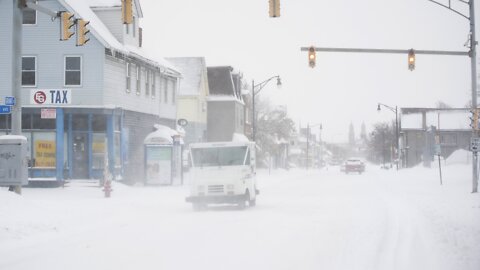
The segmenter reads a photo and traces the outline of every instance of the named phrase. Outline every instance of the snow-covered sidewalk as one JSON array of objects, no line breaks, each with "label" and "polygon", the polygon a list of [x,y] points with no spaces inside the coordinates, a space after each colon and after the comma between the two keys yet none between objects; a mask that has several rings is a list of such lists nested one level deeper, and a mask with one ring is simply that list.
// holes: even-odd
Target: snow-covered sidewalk
[{"label": "snow-covered sidewalk", "polygon": [[368,166],[365,175],[343,174],[335,167],[325,170],[292,170],[260,171],[258,175],[261,191],[257,207],[239,211],[230,207],[214,207],[204,212],[193,212],[184,199],[188,191],[187,187],[132,187],[116,184],[111,198],[106,199],[95,181],[72,182],[64,188],[44,189],[24,189],[21,197],[0,188],[0,269],[227,269],[445,269],[480,270],[480,194],[471,194],[470,166],[462,165],[444,167],[444,184],[440,187],[437,170],[420,168],[387,171]]}]

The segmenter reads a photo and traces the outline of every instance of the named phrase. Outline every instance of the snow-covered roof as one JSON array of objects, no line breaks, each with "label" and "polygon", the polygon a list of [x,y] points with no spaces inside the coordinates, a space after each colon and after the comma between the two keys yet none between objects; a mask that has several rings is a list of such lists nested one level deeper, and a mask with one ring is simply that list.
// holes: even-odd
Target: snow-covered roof
[{"label": "snow-covered roof", "polygon": [[69,11],[75,14],[75,17],[84,19],[90,22],[88,28],[93,36],[106,48],[120,52],[126,55],[138,58],[160,68],[162,67],[171,70],[170,74],[173,75],[179,76],[180,74],[178,70],[164,58],[156,57],[149,55],[141,48],[129,45],[125,45],[119,42],[92,9],[90,5],[99,3],[104,4],[111,4],[117,1],[120,2],[120,0],[99,0],[101,1],[93,0],[59,0],[60,3]]},{"label": "snow-covered roof", "polygon": [[[121,0],[82,0],[87,3],[88,3],[89,6],[93,8],[106,8],[117,7],[121,7]],[[143,13],[139,0],[134,0],[135,4],[134,3],[134,7],[136,7],[138,16],[141,18],[143,17]]]},{"label": "snow-covered roof", "polygon": [[179,135],[179,133],[169,127],[162,125],[157,124],[153,126],[157,129],[149,134],[148,134],[144,140],[144,144],[173,144],[173,136]]},{"label": "snow-covered roof", "polygon": [[182,73],[182,79],[180,85],[179,91],[179,95],[198,95],[201,88],[202,79],[203,75],[206,71],[205,57],[178,57],[176,58],[167,58],[167,60],[176,66],[178,70]]},{"label": "snow-covered roof", "polygon": [[232,137],[232,142],[249,142],[249,139],[243,134],[238,133],[234,133]]},{"label": "snow-covered roof", "polygon": [[23,141],[27,141],[27,138],[25,136],[21,135],[1,135],[0,138],[0,142],[6,143],[8,144],[13,142],[17,142],[21,140]]},{"label": "snow-covered roof", "polygon": [[231,101],[238,102],[243,105],[244,105],[244,102],[240,100],[233,96],[221,95],[210,95],[206,97],[207,102],[208,101],[216,101],[214,102],[223,101]]}]

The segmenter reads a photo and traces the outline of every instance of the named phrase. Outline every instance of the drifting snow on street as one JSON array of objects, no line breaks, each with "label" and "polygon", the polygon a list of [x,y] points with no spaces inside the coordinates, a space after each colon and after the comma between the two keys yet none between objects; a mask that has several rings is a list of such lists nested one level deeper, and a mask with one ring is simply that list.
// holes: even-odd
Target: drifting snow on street
[{"label": "drifting snow on street", "polygon": [[258,177],[261,192],[255,208],[248,208],[242,211],[230,206],[216,206],[196,213],[184,200],[189,191],[186,186],[161,187],[155,186],[130,187],[119,184],[113,186],[112,198],[104,199],[96,181],[73,181],[64,188],[48,189],[25,189],[22,197],[0,189],[0,269],[280,269],[480,269],[480,196],[468,193],[470,168],[465,165],[447,166],[444,170],[444,184],[440,187],[437,170],[420,168],[397,171],[380,169],[368,164],[363,175],[341,173],[338,167],[320,170],[304,170],[298,169],[287,171],[260,171]]}]

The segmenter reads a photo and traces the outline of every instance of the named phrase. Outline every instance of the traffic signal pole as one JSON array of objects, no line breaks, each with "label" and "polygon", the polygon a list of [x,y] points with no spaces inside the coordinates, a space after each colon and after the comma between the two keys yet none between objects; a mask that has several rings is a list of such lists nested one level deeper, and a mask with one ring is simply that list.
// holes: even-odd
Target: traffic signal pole
[{"label": "traffic signal pole", "polygon": [[[476,36],[474,4],[474,0],[470,0],[468,4],[469,4],[469,10],[470,32],[470,51],[469,55],[471,59],[471,76],[472,98],[472,110],[477,110],[477,88],[476,53],[476,47],[477,45]],[[473,173],[472,182],[472,193],[478,192],[478,152],[474,151],[472,153],[472,175]],[[477,129],[476,131],[475,128],[472,131],[472,138],[474,139],[478,137]]]},{"label": "traffic signal pole", "polygon": [[[475,29],[475,23],[474,0],[464,1],[459,1],[468,5],[469,5],[469,15],[467,16],[456,10],[450,5],[450,0],[447,6],[434,0],[427,0],[448,9],[453,12],[469,20],[470,30],[470,41],[469,39],[470,46],[470,50],[466,52],[464,51],[445,51],[423,50],[415,50],[414,54],[439,55],[464,56],[469,56],[471,61],[471,83],[472,91],[471,95],[472,99],[472,110],[477,110],[477,91],[476,48],[477,45]],[[315,47],[315,51],[330,52],[370,53],[404,54],[409,54],[410,50],[383,49],[343,48],[327,48]],[[478,193],[478,152],[472,150],[472,193]],[[472,128],[472,140],[478,138],[478,131]],[[301,47],[301,51],[308,51],[310,47]]]},{"label": "traffic signal pole", "polygon": [[[361,53],[373,53],[396,54],[408,54],[412,49],[405,50],[399,49],[383,49],[361,48],[339,48],[329,47],[331,48],[325,47],[315,47],[315,51],[326,52],[338,52]],[[415,54],[436,55],[444,55],[461,56],[465,56],[469,55],[469,52],[461,51],[447,51],[425,50],[414,50]],[[308,51],[310,47],[301,47],[301,51]]]}]

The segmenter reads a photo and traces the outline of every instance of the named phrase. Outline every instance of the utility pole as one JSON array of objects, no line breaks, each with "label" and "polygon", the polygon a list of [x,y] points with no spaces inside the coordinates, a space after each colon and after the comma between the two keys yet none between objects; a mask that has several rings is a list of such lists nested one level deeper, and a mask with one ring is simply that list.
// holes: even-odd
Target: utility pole
[{"label": "utility pole", "polygon": [[[12,0],[12,21],[11,44],[11,93],[17,102],[12,106],[11,119],[12,135],[21,135],[22,106],[21,95],[21,70],[22,62],[21,58],[22,52],[22,37],[23,11],[22,11],[26,4],[25,0]],[[22,194],[22,184],[9,186],[9,190],[18,194]],[[22,163],[23,158],[17,159]]]},{"label": "utility pole", "polygon": [[11,53],[12,61],[12,67],[11,65],[12,77],[11,79],[12,83],[12,96],[14,96],[16,101],[12,108],[12,135],[21,135],[22,106],[21,95],[21,86],[22,46],[22,35],[23,11],[25,1],[19,0],[13,0],[12,13],[12,27],[13,25],[12,34],[12,55]]}]

